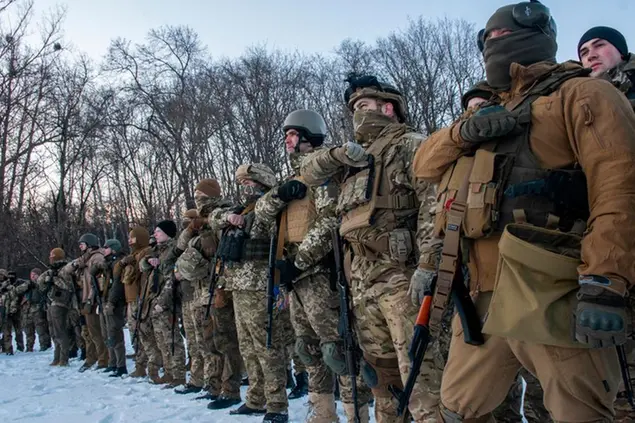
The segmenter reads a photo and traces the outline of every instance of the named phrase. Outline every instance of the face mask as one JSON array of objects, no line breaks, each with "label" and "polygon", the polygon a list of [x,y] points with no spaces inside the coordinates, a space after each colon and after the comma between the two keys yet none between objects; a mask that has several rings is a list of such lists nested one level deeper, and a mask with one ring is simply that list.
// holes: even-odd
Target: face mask
[{"label": "face mask", "polygon": [[241,196],[246,203],[250,203],[256,200],[261,197],[265,193],[257,187],[251,186],[241,186]]},{"label": "face mask", "polygon": [[197,211],[199,216],[204,217],[208,216],[210,212],[214,209],[217,203],[216,199],[211,198],[205,195],[195,195],[195,203]]},{"label": "face mask", "polygon": [[355,140],[361,143],[365,143],[372,142],[389,124],[394,123],[393,119],[381,112],[376,110],[355,110],[353,118],[353,127],[355,135]]}]

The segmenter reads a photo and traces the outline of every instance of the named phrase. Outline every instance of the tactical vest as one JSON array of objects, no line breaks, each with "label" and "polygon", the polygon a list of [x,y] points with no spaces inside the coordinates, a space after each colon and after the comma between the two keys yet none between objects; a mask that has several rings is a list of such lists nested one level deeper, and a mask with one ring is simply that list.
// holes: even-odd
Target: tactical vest
[{"label": "tactical vest", "polygon": [[51,272],[47,278],[48,299],[51,304],[69,308],[72,302],[74,289],[73,282],[67,282],[66,280],[59,276],[57,270],[51,270]]},{"label": "tactical vest", "polygon": [[[402,188],[395,185],[390,176],[401,170],[400,163],[386,156],[389,147],[405,137],[422,137],[414,132],[392,136],[388,134],[371,144],[367,151],[369,155],[369,166],[353,174],[349,174],[342,185],[335,212],[341,217],[340,235],[349,242],[355,254],[364,256],[371,260],[376,259],[378,254],[387,253],[394,260],[403,263],[410,257],[413,251],[419,202],[415,192],[399,193]],[[364,231],[372,226],[375,232],[372,236],[364,236]],[[375,226],[375,216],[382,211],[382,220]]]},{"label": "tactical vest", "polygon": [[530,145],[531,121],[531,105],[538,97],[547,96],[555,91],[568,79],[589,75],[587,70],[576,69],[551,74],[517,101],[504,106],[518,116],[519,131],[500,142],[493,141],[483,144],[474,155],[462,157],[445,172],[437,192],[437,210],[435,224],[435,236],[442,236],[447,224],[447,213],[459,190],[466,180],[469,184],[465,211],[462,224],[462,233],[465,238],[476,239],[501,233],[506,225],[513,222],[569,231],[576,221],[585,221],[589,216],[589,210],[585,175],[577,165],[569,169],[544,169],[532,151]]},{"label": "tactical vest", "polygon": [[[309,229],[311,223],[316,219],[317,215],[314,195],[312,190],[308,189],[305,197],[301,199],[291,201],[282,213],[280,232],[285,243],[301,243],[304,239]],[[290,179],[297,180],[304,183],[304,179],[300,176]]]}]

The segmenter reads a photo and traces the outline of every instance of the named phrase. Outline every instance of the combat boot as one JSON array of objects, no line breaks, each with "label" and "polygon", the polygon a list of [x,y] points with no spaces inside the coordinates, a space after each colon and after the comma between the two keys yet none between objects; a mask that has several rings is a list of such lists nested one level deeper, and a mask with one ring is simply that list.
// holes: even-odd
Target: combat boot
[{"label": "combat boot", "polygon": [[148,375],[150,379],[151,383],[155,384],[159,384],[161,379],[158,372],[158,368],[151,367],[153,368],[148,368]]},{"label": "combat boot", "polygon": [[113,373],[108,376],[110,377],[120,377],[126,374],[128,374],[127,367],[125,366],[121,367],[117,367]]},{"label": "combat boot", "polygon": [[209,403],[207,406],[208,409],[215,410],[225,409],[238,404],[241,402],[241,398],[232,398],[222,395],[221,396]]},{"label": "combat boot", "polygon": [[103,368],[103,373],[109,373],[114,372],[118,369],[116,367],[112,366],[107,366],[104,370]]},{"label": "combat boot", "polygon": [[157,384],[168,384],[172,383],[173,379],[171,375],[169,373],[165,372],[163,376],[159,378]]},{"label": "combat boot", "polygon": [[300,398],[308,394],[308,376],[307,372],[302,372],[295,375],[295,386],[292,390],[288,396],[288,400],[296,399]]},{"label": "combat boot", "polygon": [[263,419],[263,423],[287,423],[288,421],[288,414],[286,413],[266,413]]},{"label": "combat boot", "polygon": [[254,409],[246,405],[246,403],[241,405],[238,409],[235,409],[230,411],[230,415],[261,415],[266,414],[266,410],[264,409]]},{"label": "combat boot", "polygon": [[162,389],[173,389],[186,384],[186,382],[185,378],[175,379],[176,378],[171,378],[171,381],[166,384],[166,386]]},{"label": "combat boot", "polygon": [[134,370],[130,375],[130,377],[137,378],[141,377],[145,377],[147,376],[146,369],[147,368],[137,365]]},{"label": "combat boot", "polygon": [[80,356],[80,360],[84,361],[85,359],[86,361],[86,348],[84,347],[85,348],[81,348]]},{"label": "combat boot", "polygon": [[58,363],[58,367],[67,367],[69,366],[68,361],[69,360],[65,360],[63,359]]},{"label": "combat boot", "polygon": [[286,389],[290,389],[293,390],[296,386],[296,385],[293,378],[293,374],[291,369],[288,369],[287,372],[287,380]]},{"label": "combat boot", "polygon": [[[369,414],[369,404],[365,404],[359,406],[360,423],[369,423],[370,419]],[[355,414],[354,405],[351,403],[343,403],[343,406],[348,422],[355,422]],[[410,421],[409,419],[405,421]]]},{"label": "combat boot", "polygon": [[48,365],[51,366],[58,366],[60,364],[59,360],[55,359]]},{"label": "combat boot", "polygon": [[33,347],[34,346],[29,346],[26,348],[26,352],[34,352]]},{"label": "combat boot", "polygon": [[91,368],[92,368],[95,363],[86,363],[86,362],[80,367],[79,372],[82,373]]},{"label": "combat boot", "polygon": [[70,349],[68,353],[69,358],[77,358],[78,356],[78,349],[79,348],[75,347],[71,349]]},{"label": "combat boot", "polygon": [[194,385],[187,383],[183,388],[179,389],[175,389],[175,393],[180,394],[184,394],[197,393],[201,392],[202,388],[202,387]]},{"label": "combat boot", "polygon": [[320,394],[311,392],[309,395],[309,413],[305,422],[308,423],[338,423],[339,419],[337,415],[334,396],[333,394]]}]

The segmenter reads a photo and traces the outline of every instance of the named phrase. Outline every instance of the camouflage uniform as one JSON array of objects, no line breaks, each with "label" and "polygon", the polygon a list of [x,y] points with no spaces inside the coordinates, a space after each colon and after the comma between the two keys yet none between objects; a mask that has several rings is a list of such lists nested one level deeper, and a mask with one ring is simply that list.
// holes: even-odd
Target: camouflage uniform
[{"label": "camouflage uniform", "polygon": [[[271,225],[263,223],[254,212],[256,198],[250,198],[242,211],[245,222],[244,234],[250,239],[243,245],[240,261],[225,260],[224,281],[224,290],[232,293],[237,330],[240,349],[249,377],[249,386],[246,397],[246,406],[252,409],[261,410],[266,409],[267,413],[286,414],[288,409],[288,402],[286,390],[286,349],[284,332],[281,326],[281,311],[278,307],[274,308],[271,349],[266,347],[267,298],[266,291],[268,276],[268,259]],[[275,176],[267,166],[261,164],[241,165],[236,172],[237,179],[245,178],[254,180],[269,188],[276,184]],[[213,231],[224,230],[224,236],[228,240],[244,231],[229,225],[227,217],[236,211],[229,209],[216,209],[210,213],[208,221]]]},{"label": "camouflage uniform", "polygon": [[[146,328],[142,323],[142,337],[152,367],[156,366],[162,361],[164,365],[165,374],[161,382],[173,385],[185,384],[185,349],[183,340],[177,327],[175,327],[174,342],[174,355],[171,351],[172,341],[172,325],[178,326],[172,319],[177,319],[180,308],[180,300],[176,284],[179,282],[174,279],[174,270],[176,261],[180,252],[176,247],[174,239],[170,239],[166,243],[158,244],[149,255],[140,261],[140,267],[142,271],[149,273],[148,280],[145,287],[149,292],[144,307],[143,317],[148,316]],[[160,261],[158,268],[153,268],[148,262],[148,257],[157,257]],[[156,292],[152,292],[153,286],[153,276],[158,271],[158,287],[154,287]],[[172,314],[174,302],[176,302],[177,314]],[[151,340],[150,325],[154,335],[154,340]],[[156,354],[158,350],[161,354],[161,359]]]},{"label": "camouflage uniform", "polygon": [[[273,189],[258,200],[255,211],[258,217],[270,224],[275,223],[277,216],[282,213],[279,237],[285,240],[284,254],[286,259],[293,260],[295,266],[301,273],[294,279],[290,299],[291,319],[296,336],[296,352],[307,368],[309,375],[310,403],[317,408],[316,414],[322,414],[333,420],[334,406],[329,413],[327,402],[334,402],[333,372],[326,363],[325,355],[329,357],[328,362],[342,360],[343,345],[338,329],[340,314],[339,298],[336,290],[331,289],[330,271],[326,260],[333,260],[330,254],[332,250],[331,230],[338,225],[335,210],[337,199],[337,188],[331,184],[311,188],[303,199],[285,203],[278,195],[278,186]],[[344,375],[339,377],[341,398],[350,421],[354,421],[350,377]],[[370,398],[370,389],[363,383],[358,383],[358,403],[365,408]],[[293,153],[290,158],[295,174],[289,180],[299,177],[300,163],[307,154]],[[314,213],[304,214],[304,210],[314,210]],[[308,202],[310,207],[303,207]]]},{"label": "camouflage uniform", "polygon": [[14,283],[9,278],[3,282],[3,288],[0,288],[1,301],[4,309],[4,316],[2,329],[3,335],[4,352],[8,354],[13,354],[12,332],[15,331],[16,342],[18,351],[24,351],[24,339],[21,324],[20,308],[19,305],[21,295],[15,292],[16,288]]},{"label": "camouflage uniform", "polygon": [[55,365],[64,366],[68,365],[70,342],[68,334],[69,309],[78,310],[78,304],[75,294],[75,284],[72,279],[72,275],[61,271],[65,267],[66,263],[63,255],[57,258],[52,264],[50,269],[46,271],[38,277],[37,284],[40,290],[47,293],[46,301],[48,317],[51,324],[54,347],[54,357],[51,365]]},{"label": "camouflage uniform", "polygon": [[[40,291],[36,283],[29,280],[22,283],[18,288],[19,293],[23,296],[21,307],[21,323],[26,336],[27,343],[26,346],[26,351],[32,352],[34,346],[36,333],[37,333],[41,352],[51,347],[51,342],[46,315],[43,305],[45,293]],[[38,270],[38,275],[42,272]]]},{"label": "camouflage uniform", "polygon": [[[351,289],[358,337],[365,360],[375,372],[379,382],[372,390],[376,399],[375,416],[378,423],[400,421],[396,416],[396,401],[388,390],[389,385],[404,386],[411,366],[408,348],[413,336],[413,329],[418,310],[412,303],[408,291],[411,277],[417,264],[418,253],[432,229],[431,210],[435,199],[433,186],[414,180],[411,169],[412,157],[425,137],[411,131],[405,124],[396,122],[379,112],[355,111],[356,137],[369,155],[373,157],[372,167],[356,171],[353,165],[360,167],[365,165],[346,156],[348,145],[316,152],[302,163],[301,175],[310,186],[318,186],[329,180],[341,183],[337,212],[342,218],[340,232],[347,245],[345,267]],[[410,400],[409,409],[416,422],[435,422],[435,408],[438,403],[443,361],[437,346],[431,346],[427,352]],[[402,96],[392,88],[382,83],[381,89],[370,86],[354,92],[347,100],[350,108],[359,98],[379,98],[393,103],[402,122],[405,109]]]},{"label": "camouflage uniform", "polygon": [[[184,303],[183,320],[188,342],[188,348],[191,358],[190,380],[188,384],[197,387],[206,386],[212,397],[235,398],[240,399],[240,376],[239,372],[228,369],[224,371],[226,363],[239,363],[239,355],[234,331],[234,339],[227,341],[237,347],[226,357],[216,346],[214,341],[215,329],[211,318],[206,318],[209,295],[209,266],[215,255],[218,244],[217,235],[205,224],[198,230],[193,229],[195,225],[191,224],[181,234],[178,241],[179,248],[185,250],[177,262],[177,269],[182,278],[181,283]],[[236,326],[232,320],[229,325]],[[208,216],[206,210],[203,217]]]}]

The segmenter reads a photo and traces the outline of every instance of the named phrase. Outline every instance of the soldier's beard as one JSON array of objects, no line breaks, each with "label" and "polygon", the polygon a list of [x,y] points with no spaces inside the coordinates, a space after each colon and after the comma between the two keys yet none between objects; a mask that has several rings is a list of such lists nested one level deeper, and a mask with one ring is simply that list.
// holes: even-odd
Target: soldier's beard
[{"label": "soldier's beard", "polygon": [[353,125],[355,137],[355,140],[362,144],[368,144],[378,137],[381,132],[389,125],[393,123],[393,119],[380,111],[372,110],[355,110],[353,118]]}]

